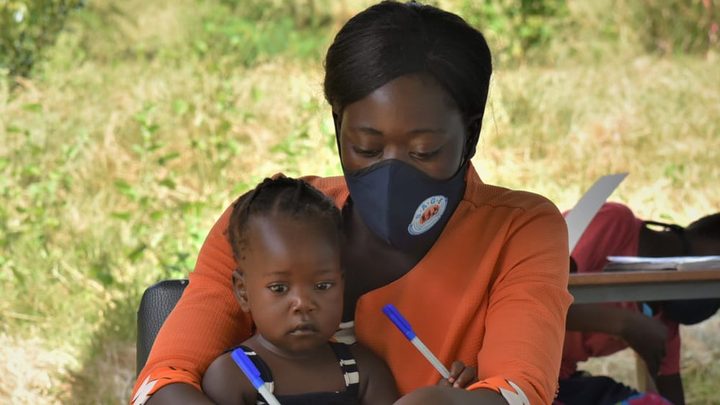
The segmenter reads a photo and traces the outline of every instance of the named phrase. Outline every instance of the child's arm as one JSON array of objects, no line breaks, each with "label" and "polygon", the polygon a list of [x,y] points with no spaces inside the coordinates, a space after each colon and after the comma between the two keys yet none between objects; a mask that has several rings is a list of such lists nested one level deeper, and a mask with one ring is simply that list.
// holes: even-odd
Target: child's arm
[{"label": "child's arm", "polygon": [[586,332],[601,332],[620,337],[627,342],[629,346],[639,354],[645,362],[652,377],[657,376],[663,359],[666,354],[666,344],[668,336],[668,329],[660,320],[648,317],[639,312],[626,309],[598,304],[573,304],[568,311],[566,327],[568,330]]},{"label": "child's arm", "polygon": [[393,404],[399,397],[394,378],[386,364],[370,350],[358,344],[353,344],[350,349],[357,362],[360,377],[359,396],[362,405],[376,405]]},{"label": "child's arm", "polygon": [[257,392],[245,375],[232,359],[230,353],[225,353],[213,361],[204,375],[202,382],[202,388],[205,394],[214,402],[219,405],[227,404],[254,405],[256,402]]},{"label": "child's arm", "polygon": [[464,388],[476,382],[477,382],[477,369],[472,366],[466,366],[462,361],[454,361],[449,370],[451,376],[447,379],[441,379],[438,383],[438,385],[449,386],[456,388]]}]

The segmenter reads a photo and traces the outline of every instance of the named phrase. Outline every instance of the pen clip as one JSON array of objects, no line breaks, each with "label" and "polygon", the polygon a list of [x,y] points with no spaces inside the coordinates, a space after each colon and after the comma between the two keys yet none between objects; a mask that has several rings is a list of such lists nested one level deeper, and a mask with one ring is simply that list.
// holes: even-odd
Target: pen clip
[{"label": "pen clip", "polygon": [[234,361],[238,365],[248,378],[253,386],[258,389],[264,385],[264,381],[262,379],[259,371],[252,361],[247,355],[242,348],[238,348],[232,351],[231,356]]},{"label": "pen clip", "polygon": [[388,304],[383,307],[382,311],[395,325],[405,336],[409,341],[416,337],[416,335],[413,330],[408,321],[404,318],[393,304]]}]

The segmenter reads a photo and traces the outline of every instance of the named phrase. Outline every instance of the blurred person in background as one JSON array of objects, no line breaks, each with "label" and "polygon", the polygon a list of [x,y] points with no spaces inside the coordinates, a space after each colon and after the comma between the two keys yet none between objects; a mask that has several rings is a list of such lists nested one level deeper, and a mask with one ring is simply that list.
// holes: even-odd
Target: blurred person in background
[{"label": "blurred person in background", "polygon": [[[679,324],[690,325],[702,322],[715,314],[720,306],[720,299],[697,299],[644,303],[628,302],[601,304],[573,304],[569,310],[560,377],[559,402],[568,405],[581,404],[588,405],[612,404],[631,399],[633,404],[662,403],[655,393],[643,393],[604,376],[593,376],[578,370],[577,363],[593,357],[608,356],[630,346],[644,361],[660,395],[676,405],[685,404],[680,368],[680,342]],[[618,203],[605,203],[593,219],[571,255],[571,271],[580,273],[601,272],[608,262],[607,256],[636,256],[659,257],[720,255],[720,214],[705,216],[685,227],[637,218],[630,208]]]}]

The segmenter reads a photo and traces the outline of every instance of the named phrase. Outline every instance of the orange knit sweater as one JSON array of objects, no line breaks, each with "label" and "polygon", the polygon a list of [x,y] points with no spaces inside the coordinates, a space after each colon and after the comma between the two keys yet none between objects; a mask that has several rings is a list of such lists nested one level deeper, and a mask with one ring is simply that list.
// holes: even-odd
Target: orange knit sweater
[{"label": "orange knit sweater", "polygon": [[[417,265],[400,279],[362,296],[358,302],[355,317],[356,337],[388,363],[401,393],[436,383],[439,377],[433,368],[387,319],[380,310],[384,304],[393,303],[405,316],[424,343],[447,365],[456,359],[477,367],[481,386],[495,387],[509,381],[520,387],[532,404],[551,404],[556,390],[567,309],[572,299],[567,289],[568,265],[567,230],[562,216],[551,202],[537,195],[484,184],[472,167],[468,171],[465,195],[435,245]],[[137,380],[133,393],[138,405],[145,396],[170,383],[183,382],[199,387],[203,372],[222,351],[248,338],[252,327],[251,320],[240,309],[232,293],[230,280],[234,264],[230,247],[224,234],[232,209],[228,208],[213,227],[204,244],[184,295],[160,331],[147,363]],[[305,179],[343,206],[349,195],[343,177],[324,178],[311,177]]]}]

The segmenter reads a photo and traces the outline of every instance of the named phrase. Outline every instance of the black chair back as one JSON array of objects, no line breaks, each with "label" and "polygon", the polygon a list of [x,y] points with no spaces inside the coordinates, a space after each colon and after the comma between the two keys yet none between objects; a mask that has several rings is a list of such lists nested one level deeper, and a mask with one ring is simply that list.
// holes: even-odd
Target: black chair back
[{"label": "black chair back", "polygon": [[141,299],[137,314],[136,373],[139,374],[146,362],[156,336],[162,325],[167,317],[174,308],[181,296],[185,288],[188,284],[188,280],[182,279],[180,280],[166,280],[159,282],[145,290]]}]

